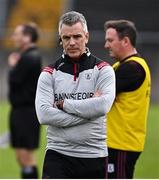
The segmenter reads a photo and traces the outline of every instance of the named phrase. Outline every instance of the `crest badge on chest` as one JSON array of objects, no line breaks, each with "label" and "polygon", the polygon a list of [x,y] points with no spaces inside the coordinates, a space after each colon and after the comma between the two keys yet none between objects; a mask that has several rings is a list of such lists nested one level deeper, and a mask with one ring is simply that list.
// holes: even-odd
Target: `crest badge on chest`
[{"label": "crest badge on chest", "polygon": [[91,80],[92,76],[92,73],[87,73],[86,72],[85,77],[87,80]]}]

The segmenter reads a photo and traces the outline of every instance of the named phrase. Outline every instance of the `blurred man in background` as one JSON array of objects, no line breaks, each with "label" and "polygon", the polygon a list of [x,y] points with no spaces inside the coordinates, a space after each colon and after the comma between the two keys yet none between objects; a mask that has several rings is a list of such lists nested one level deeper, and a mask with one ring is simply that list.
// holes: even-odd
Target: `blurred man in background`
[{"label": "blurred man in background", "polygon": [[65,14],[60,18],[59,27],[59,34],[64,53],[55,63],[45,68],[41,74],[38,82],[36,98],[36,105],[37,115],[40,122],[42,124],[48,125],[47,134],[47,146],[43,169],[43,178],[105,178],[107,172],[105,171],[107,159],[107,150],[105,128],[106,128],[105,115],[110,109],[114,99],[115,93],[115,76],[112,67],[105,62],[92,55],[86,45],[89,39],[89,35],[86,21],[84,16],[77,12],[73,11]]},{"label": "blurred man in background", "polygon": [[150,74],[149,69],[145,61],[138,53],[135,47],[136,43],[136,29],[134,23],[130,21],[124,20],[116,20],[112,21],[105,22],[105,41],[106,39],[105,47],[109,52],[110,56],[117,61],[113,66],[115,71],[116,79],[116,98],[113,105],[111,110],[108,114],[108,150],[109,154],[108,167],[108,178],[120,178],[127,179],[132,178],[136,161],[140,155],[143,150],[145,141],[147,117],[148,113],[150,97]]},{"label": "blurred man in background", "polygon": [[39,37],[38,31],[36,25],[32,23],[28,24],[23,24],[16,27],[12,37],[13,42],[14,41],[17,51],[10,54],[8,61],[10,68],[8,81],[9,83],[9,98],[11,105],[10,121],[11,143],[12,147],[15,149],[17,160],[21,167],[22,168],[21,173],[21,178],[38,178],[38,175],[36,161],[34,155],[34,149],[38,148],[39,142],[39,134],[40,128],[37,118],[34,105],[35,99],[35,95],[37,83],[38,78],[41,71],[42,62],[41,61],[41,56],[37,47],[36,43]]}]

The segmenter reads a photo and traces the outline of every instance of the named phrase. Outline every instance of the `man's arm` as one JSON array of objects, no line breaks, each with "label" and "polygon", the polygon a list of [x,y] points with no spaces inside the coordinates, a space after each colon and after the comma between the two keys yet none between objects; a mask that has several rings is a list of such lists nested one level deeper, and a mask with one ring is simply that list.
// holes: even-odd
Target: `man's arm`
[{"label": "man's arm", "polygon": [[113,103],[115,96],[115,76],[113,68],[110,66],[105,66],[100,69],[99,70],[99,76],[97,80],[96,87],[96,92],[98,92],[102,95],[100,96],[82,100],[76,100],[66,99],[64,100],[63,109],[67,112],[85,118],[93,118],[102,116],[106,114],[110,109]]},{"label": "man's arm", "polygon": [[54,107],[53,108],[54,100],[54,93],[53,88],[52,75],[47,72],[42,72],[39,78],[37,88],[35,103],[37,115],[38,119],[41,124],[50,125],[58,127],[67,127],[85,123],[89,120],[85,119],[67,113]]},{"label": "man's arm", "polygon": [[[10,73],[9,79],[10,83],[14,84],[16,86],[21,85],[27,77],[29,73],[33,70],[34,66],[33,61],[31,56],[22,56],[21,58],[19,54],[19,60],[17,60],[17,62],[13,65],[11,65],[10,58],[9,59],[10,64],[11,68],[9,73]],[[15,56],[14,58],[11,60],[14,60]]]}]

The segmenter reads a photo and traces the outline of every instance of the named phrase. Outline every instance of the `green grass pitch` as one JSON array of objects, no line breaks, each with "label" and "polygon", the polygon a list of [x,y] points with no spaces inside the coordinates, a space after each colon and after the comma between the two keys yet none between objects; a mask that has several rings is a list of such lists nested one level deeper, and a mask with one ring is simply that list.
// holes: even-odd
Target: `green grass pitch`
[{"label": "green grass pitch", "polygon": [[[159,110],[157,105],[151,105],[149,115],[147,129],[147,136],[146,140],[145,149],[143,153],[141,155],[137,163],[135,171],[135,178],[145,178],[143,179],[152,178],[159,178],[159,168],[158,170],[159,164],[159,119],[158,114]],[[16,160],[13,149],[10,148],[10,147],[6,147],[8,148],[0,149],[0,179],[7,178],[20,178],[19,167],[16,161]],[[1,101],[0,106],[0,135],[7,131],[8,129],[8,119],[9,105],[6,103],[2,103]],[[47,127],[42,127],[40,148],[36,151],[36,155],[38,164],[39,172],[39,176],[41,176],[41,172],[43,160],[45,152],[46,141],[45,134],[45,128]]]}]

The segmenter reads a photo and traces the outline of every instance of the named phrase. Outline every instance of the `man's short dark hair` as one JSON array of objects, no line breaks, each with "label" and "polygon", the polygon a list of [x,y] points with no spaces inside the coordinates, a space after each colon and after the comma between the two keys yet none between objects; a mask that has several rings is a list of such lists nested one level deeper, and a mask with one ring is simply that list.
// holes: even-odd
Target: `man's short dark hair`
[{"label": "man's short dark hair", "polygon": [[136,45],[136,41],[137,31],[135,26],[133,22],[132,21],[124,20],[109,20],[111,21],[106,21],[104,25],[104,27],[105,31],[110,28],[112,28],[116,30],[120,39],[124,39],[122,38],[127,37],[129,38],[132,45],[133,46],[135,47]]},{"label": "man's short dark hair", "polygon": [[26,35],[30,36],[31,42],[33,42],[33,43],[38,41],[39,37],[39,34],[38,29],[35,23],[27,23],[29,24],[25,24],[21,25],[23,26],[23,34]]}]

